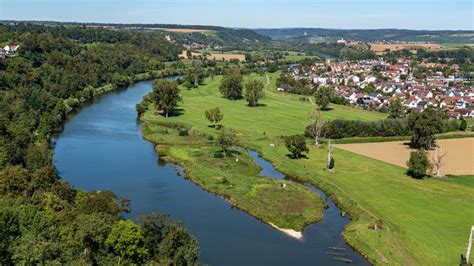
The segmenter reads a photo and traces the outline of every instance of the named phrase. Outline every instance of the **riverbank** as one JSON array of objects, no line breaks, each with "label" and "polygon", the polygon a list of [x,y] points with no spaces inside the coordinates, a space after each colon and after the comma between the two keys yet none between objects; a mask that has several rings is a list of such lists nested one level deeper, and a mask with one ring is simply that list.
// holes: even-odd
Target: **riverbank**
[{"label": "riverbank", "polygon": [[[404,168],[372,159],[336,148],[334,152],[336,173],[329,173],[324,170],[326,161],[327,152],[325,148],[317,149],[311,146],[307,158],[296,160],[288,158],[288,153],[280,136],[302,133],[308,122],[305,118],[311,107],[309,103],[302,102],[292,95],[279,94],[274,91],[274,83],[267,88],[267,98],[262,101],[262,107],[249,108],[244,101],[229,101],[220,97],[218,90],[218,77],[213,81],[207,79],[206,84],[195,90],[182,90],[184,101],[180,106],[182,115],[165,119],[151,112],[145,113],[145,120],[154,122],[179,123],[197,131],[207,134],[214,134],[215,130],[209,127],[203,113],[207,109],[218,106],[224,114],[222,125],[237,132],[242,146],[256,150],[281,172],[322,189],[351,217],[351,223],[347,225],[343,234],[348,243],[376,264],[454,264],[458,262],[458,254],[463,253],[466,228],[474,219],[473,215],[458,215],[470,208],[468,199],[474,193],[474,189],[463,183],[436,179],[414,180],[407,176]],[[334,119],[338,118],[376,120],[381,114],[365,111],[347,110],[336,105],[331,111],[324,112],[326,119]],[[253,76],[259,78],[264,81],[264,77]]]}]

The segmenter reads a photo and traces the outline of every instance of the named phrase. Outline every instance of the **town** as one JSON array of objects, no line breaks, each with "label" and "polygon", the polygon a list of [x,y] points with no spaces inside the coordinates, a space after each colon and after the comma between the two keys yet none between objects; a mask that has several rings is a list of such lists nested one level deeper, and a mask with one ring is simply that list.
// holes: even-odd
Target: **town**
[{"label": "town", "polygon": [[[359,106],[369,109],[386,110],[393,99],[400,99],[402,103],[408,110],[416,112],[422,111],[431,106],[442,110],[446,110],[450,118],[457,119],[474,117],[474,110],[472,106],[474,99],[474,86],[465,84],[468,78],[462,77],[457,64],[450,65],[439,63],[417,62],[411,59],[400,59],[394,64],[381,58],[376,60],[368,60],[333,62],[329,60],[319,63],[315,63],[310,66],[295,66],[289,69],[285,76],[297,80],[306,80],[311,87],[310,91],[314,90],[320,86],[329,86],[334,88],[336,97],[343,98],[347,104]],[[277,91],[291,91],[292,85],[284,83],[278,86]]]}]

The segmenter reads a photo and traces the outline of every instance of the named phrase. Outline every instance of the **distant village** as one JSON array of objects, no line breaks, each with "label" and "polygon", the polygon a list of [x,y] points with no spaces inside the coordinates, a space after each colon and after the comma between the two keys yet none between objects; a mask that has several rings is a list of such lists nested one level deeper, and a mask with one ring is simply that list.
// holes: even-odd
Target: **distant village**
[{"label": "distant village", "polygon": [[[308,67],[299,67],[289,68],[286,76],[298,80],[307,79],[314,90],[318,86],[330,86],[334,88],[336,97],[344,98],[347,103],[360,106],[366,108],[382,110],[388,108],[391,99],[399,98],[404,106],[412,111],[422,111],[431,106],[447,111],[450,118],[457,119],[474,117],[474,86],[465,84],[466,78],[460,76],[459,66],[455,64],[449,64],[418,62],[415,70],[411,59],[398,59],[397,64],[391,64],[382,59],[372,60],[334,62],[328,61],[320,63],[316,63]],[[276,90],[283,91],[290,91],[292,87],[288,84],[280,84]],[[431,70],[420,73],[420,69]]]}]

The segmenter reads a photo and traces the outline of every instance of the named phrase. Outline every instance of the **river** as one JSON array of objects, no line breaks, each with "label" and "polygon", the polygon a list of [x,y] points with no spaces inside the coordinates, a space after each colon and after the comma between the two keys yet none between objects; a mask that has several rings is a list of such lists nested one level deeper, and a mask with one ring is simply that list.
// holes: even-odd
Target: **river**
[{"label": "river", "polygon": [[[327,248],[331,246],[345,248],[344,256],[351,259],[355,265],[368,265],[368,261],[348,247],[341,235],[343,228],[349,221],[348,217],[342,217],[339,210],[330,199],[326,199],[324,193],[317,191],[329,204],[329,208],[325,210],[324,218],[321,222],[308,226],[303,233],[304,240],[293,239],[240,210],[233,208],[224,200],[209,193],[182,177],[180,169],[172,165],[159,163],[152,144],[142,138],[135,107],[145,94],[151,91],[151,80],[133,84],[128,88],[107,93],[98,97],[91,103],[83,108],[66,122],[64,129],[54,140],[55,144],[54,162],[61,177],[79,188],[86,190],[111,190],[119,196],[125,196],[131,200],[132,213],[125,215],[129,218],[156,210],[169,214],[173,218],[181,220],[197,239],[201,248],[201,262],[213,265],[323,265],[342,264],[334,260],[332,255],[326,253],[335,251]],[[264,168],[262,174],[274,178],[282,178],[272,165],[254,154],[255,161]]]}]

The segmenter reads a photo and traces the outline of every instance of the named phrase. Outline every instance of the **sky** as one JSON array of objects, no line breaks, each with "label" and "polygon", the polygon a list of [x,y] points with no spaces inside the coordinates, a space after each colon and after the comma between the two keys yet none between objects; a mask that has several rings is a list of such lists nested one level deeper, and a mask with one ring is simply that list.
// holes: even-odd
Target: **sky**
[{"label": "sky", "polygon": [[77,22],[123,23],[157,23],[207,25],[213,25],[231,27],[259,28],[306,27],[323,28],[360,29],[388,28],[440,30],[473,30],[474,1],[470,0],[285,0],[154,0],[0,0],[0,20],[43,20]]}]

